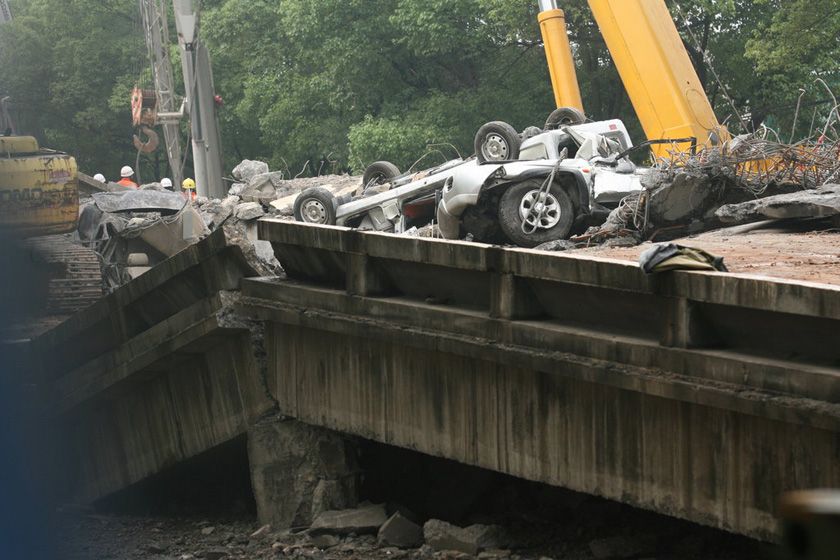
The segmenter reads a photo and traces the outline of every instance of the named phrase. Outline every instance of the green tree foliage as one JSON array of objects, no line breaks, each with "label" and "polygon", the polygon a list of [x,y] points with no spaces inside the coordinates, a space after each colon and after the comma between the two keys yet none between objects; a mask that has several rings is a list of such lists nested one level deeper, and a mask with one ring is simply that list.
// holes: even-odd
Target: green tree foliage
[{"label": "green tree foliage", "polygon": [[[262,158],[292,174],[312,174],[335,168],[360,170],[373,160],[389,159],[406,169],[433,147],[434,154],[417,165],[472,150],[473,133],[487,120],[506,120],[518,129],[541,124],[554,103],[538,28],[537,0],[203,0],[201,35],[212,51],[216,88],[226,101],[220,115],[227,170],[243,158]],[[12,5],[17,21],[0,29],[1,86],[25,104],[49,146],[74,152],[86,168],[110,172],[133,157],[127,94],[147,68],[135,0],[15,0]],[[804,103],[828,114],[827,93],[813,82],[819,76],[836,89],[840,43],[840,9],[835,0],[668,0],[668,4],[719,118],[735,126],[734,111],[788,130],[801,86],[809,89]],[[592,119],[623,118],[636,141],[643,138],[639,124],[585,0],[563,0],[586,112]],[[715,66],[717,77],[709,70],[707,58]]]},{"label": "green tree foliage", "polygon": [[[784,131],[792,130],[792,120],[797,103],[801,109],[796,130],[797,135],[809,135],[821,127],[837,102],[825,86],[836,96],[840,88],[840,4],[835,0],[756,0],[757,4],[772,12],[772,17],[761,22],[746,42],[746,55],[755,66],[760,82],[756,90],[764,102],[765,112],[775,117],[776,124]],[[798,101],[800,87],[805,91]]]},{"label": "green tree foliage", "polygon": [[0,27],[0,86],[25,116],[24,125],[28,132],[35,133],[44,145],[74,153],[82,168],[91,172],[102,172],[112,178],[118,175],[119,167],[127,162],[134,166],[136,152],[132,145],[129,91],[146,65],[142,35],[138,32],[136,3],[123,0],[17,0],[10,3],[15,18],[13,22]]}]

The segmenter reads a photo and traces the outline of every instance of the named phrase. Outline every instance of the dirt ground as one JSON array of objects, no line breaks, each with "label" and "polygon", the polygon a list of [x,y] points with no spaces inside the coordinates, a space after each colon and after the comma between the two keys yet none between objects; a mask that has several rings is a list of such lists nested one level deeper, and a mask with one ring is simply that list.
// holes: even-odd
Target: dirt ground
[{"label": "dirt ground", "polygon": [[[326,546],[315,541],[305,533],[271,532],[255,537],[250,536],[261,527],[255,518],[246,516],[218,518],[140,516],[71,513],[60,516],[57,538],[56,558],[67,560],[260,560],[287,558],[324,560],[389,559],[422,560],[468,560],[476,557],[454,551],[434,551],[427,545],[411,549],[378,546],[374,535],[353,535],[341,538]],[[643,558],[663,560],[757,560],[773,558],[773,548],[763,543],[663,517],[616,506],[618,512],[585,519],[570,518],[564,523],[546,523],[539,520],[527,520],[512,528],[522,543],[513,549],[497,549],[480,553],[480,560],[603,560],[625,558]]]},{"label": "dirt ground", "polygon": [[[768,229],[740,233],[734,232],[734,228],[714,231],[674,240],[674,243],[702,249],[712,254],[724,257],[724,262],[730,272],[751,274],[829,284],[840,285],[840,231],[784,232]],[[599,247],[575,250],[575,254],[580,254],[619,259],[637,262],[640,254],[650,247],[652,243],[645,243],[635,247]]]}]

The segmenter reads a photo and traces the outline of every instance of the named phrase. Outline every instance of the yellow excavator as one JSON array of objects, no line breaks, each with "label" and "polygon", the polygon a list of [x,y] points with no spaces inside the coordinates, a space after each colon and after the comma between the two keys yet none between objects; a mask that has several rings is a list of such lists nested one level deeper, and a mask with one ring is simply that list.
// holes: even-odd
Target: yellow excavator
[{"label": "yellow excavator", "polygon": [[18,136],[13,134],[16,130],[8,109],[7,100],[3,98],[0,102],[0,135],[0,168],[0,234],[4,237],[25,238],[71,232],[75,230],[78,218],[79,201],[76,160],[68,154],[39,147],[37,140],[31,136]]},{"label": "yellow excavator", "polygon": [[[667,158],[674,149],[681,151],[718,145],[731,139],[728,130],[718,122],[664,0],[588,0],[588,4],[604,39],[647,138],[651,142],[667,140],[663,143],[651,145],[656,157]],[[584,110],[565,24],[565,15],[555,0],[540,0],[539,20],[557,107]]]},{"label": "yellow excavator", "polygon": [[24,338],[48,328],[64,317],[88,305],[102,296],[102,284],[98,258],[93,251],[74,242],[70,233],[75,231],[79,215],[78,165],[73,157],[62,152],[41,148],[34,137],[19,135],[6,99],[0,97],[0,269],[0,316],[11,320],[0,328],[0,340]]}]

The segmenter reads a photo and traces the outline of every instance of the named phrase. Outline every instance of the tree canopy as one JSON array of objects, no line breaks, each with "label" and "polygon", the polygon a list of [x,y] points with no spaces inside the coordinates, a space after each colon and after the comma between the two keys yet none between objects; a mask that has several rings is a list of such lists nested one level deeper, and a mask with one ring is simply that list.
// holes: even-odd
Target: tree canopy
[{"label": "tree canopy", "polygon": [[[388,159],[405,169],[429,151],[429,159],[471,153],[473,133],[487,120],[506,120],[518,129],[542,123],[554,103],[538,27],[536,0],[209,0],[202,3],[201,34],[212,55],[216,89],[226,102],[219,112],[227,170],[242,158],[263,159],[294,176],[362,168],[373,160]],[[148,66],[136,0],[11,0],[15,21],[0,27],[0,90],[12,96],[27,116],[27,128],[37,133],[46,145],[75,154],[84,170],[113,176],[122,164],[135,162],[129,107],[129,90],[137,83],[149,83]],[[823,118],[833,106],[827,89],[817,79],[836,90],[840,83],[840,7],[835,0],[668,0],[668,5],[719,118],[732,124],[734,112],[789,132],[801,88],[807,90],[800,103],[799,133],[806,134],[815,110]],[[635,139],[643,138],[629,101],[585,0],[563,1],[587,116],[624,119]],[[144,159],[142,178],[165,174],[165,163]]]}]

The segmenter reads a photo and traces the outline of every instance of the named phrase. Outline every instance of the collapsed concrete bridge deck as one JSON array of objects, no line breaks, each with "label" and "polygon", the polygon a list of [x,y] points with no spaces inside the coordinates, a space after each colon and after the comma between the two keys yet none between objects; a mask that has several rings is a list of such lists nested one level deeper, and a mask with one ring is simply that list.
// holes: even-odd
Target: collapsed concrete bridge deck
[{"label": "collapsed concrete bridge deck", "polygon": [[676,272],[647,278],[634,264],[525,250],[394,236],[268,220],[260,222],[260,237],[271,241],[288,279],[249,278],[243,281],[243,303],[250,314],[267,322],[269,383],[283,413],[311,424],[625,502],[759,538],[770,538],[776,533],[775,502],[786,489],[838,486],[840,367],[833,344],[826,344],[840,325],[840,290],[834,287],[714,273]]},{"label": "collapsed concrete bridge deck", "polygon": [[754,537],[771,539],[776,535],[775,502],[786,489],[839,486],[840,364],[832,340],[840,323],[840,289],[830,286],[717,273],[674,272],[648,278],[631,263],[474,244],[394,236],[262,219],[259,237],[271,242],[287,278],[258,278],[219,233],[169,260],[42,337],[33,346],[53,396],[49,413],[63,431],[72,498],[85,501],[98,499],[245,432],[265,413],[274,411],[320,427],[609,498]]},{"label": "collapsed concrete bridge deck", "polygon": [[237,247],[228,245],[221,231],[190,247],[39,337],[29,348],[41,383],[46,387],[44,414],[54,433],[56,463],[61,467],[59,499],[84,503],[99,499],[243,433],[259,416],[275,406],[267,394],[253,350],[249,326],[230,318],[230,290],[237,290],[242,277],[255,274]]}]

